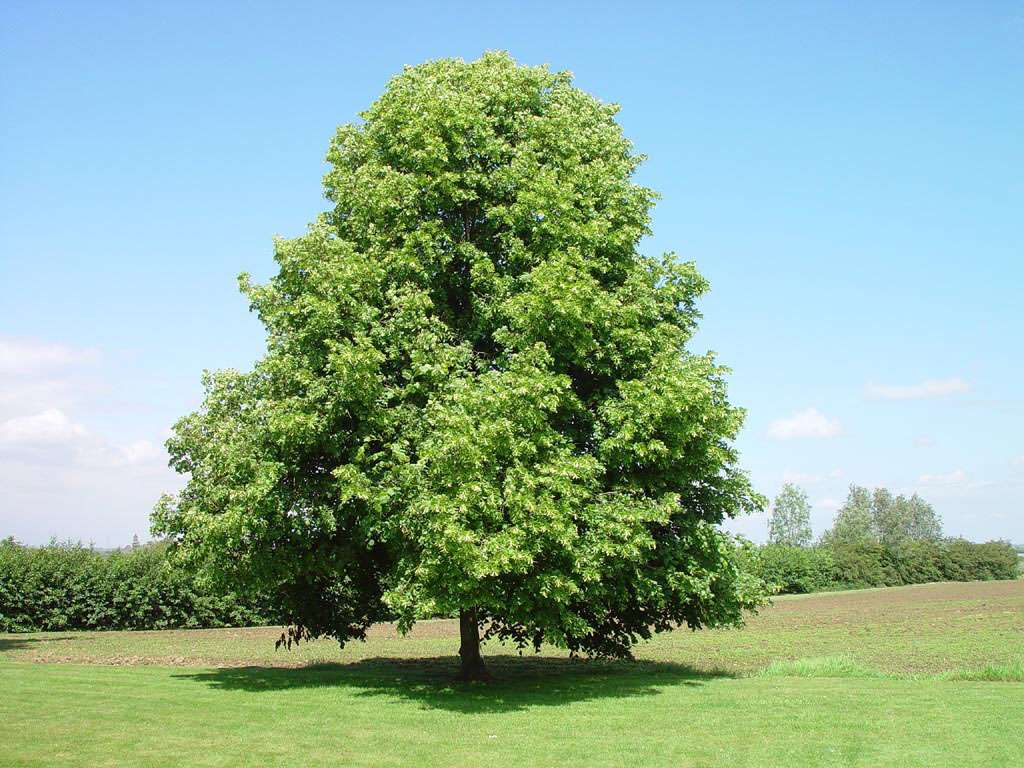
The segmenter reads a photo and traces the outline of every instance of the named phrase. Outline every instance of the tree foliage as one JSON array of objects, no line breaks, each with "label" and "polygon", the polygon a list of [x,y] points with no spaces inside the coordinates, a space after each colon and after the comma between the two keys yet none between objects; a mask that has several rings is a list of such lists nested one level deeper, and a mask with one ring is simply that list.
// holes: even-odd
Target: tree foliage
[{"label": "tree foliage", "polygon": [[856,485],[851,485],[845,502],[838,510],[831,529],[823,535],[823,541],[830,544],[864,544],[878,541],[874,530],[871,495],[867,489]]},{"label": "tree foliage", "polygon": [[810,521],[811,506],[805,491],[793,484],[787,482],[776,497],[773,504],[769,524],[769,543],[800,547],[810,546],[812,539],[812,531]]},{"label": "tree foliage", "polygon": [[879,543],[888,547],[897,547],[907,542],[922,541],[940,541],[943,536],[941,522],[933,507],[916,494],[909,497],[902,495],[895,496],[888,490],[880,488],[873,491],[851,484],[847,500],[838,512],[832,529],[823,536],[826,542],[834,544],[854,544]]},{"label": "tree foliage", "polygon": [[739,468],[733,442],[744,415],[727,401],[725,371],[710,355],[686,351],[699,316],[694,304],[708,286],[691,263],[637,253],[656,194],[631,180],[641,160],[614,120],[617,109],[573,87],[570,74],[520,65],[496,52],[475,61],[439,60],[403,70],[357,123],[341,126],[330,145],[325,188],[331,207],[300,237],[275,243],[278,274],[261,286],[242,276],[241,286],[267,329],[267,352],[251,372],[225,371],[206,375],[203,407],[179,421],[168,444],[174,467],[189,477],[182,493],[162,500],[154,513],[154,528],[178,541],[180,555],[226,584],[274,593],[298,636],[360,638],[370,623],[393,616],[404,629],[423,617],[463,613],[495,636],[524,645],[546,641],[589,654],[623,656],[637,639],[680,624],[696,627],[733,623],[761,599],[757,582],[739,572],[732,539],[716,528],[724,519],[764,505]]}]

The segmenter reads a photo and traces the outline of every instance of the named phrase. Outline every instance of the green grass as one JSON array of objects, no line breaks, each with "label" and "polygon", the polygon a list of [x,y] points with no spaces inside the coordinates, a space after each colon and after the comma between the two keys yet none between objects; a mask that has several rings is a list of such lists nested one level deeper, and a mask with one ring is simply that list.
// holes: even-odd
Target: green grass
[{"label": "green grass", "polygon": [[73,633],[0,636],[0,766],[136,766],[333,765],[370,766],[584,765],[591,766],[1017,766],[1024,758],[1024,582],[915,587],[782,599],[742,630],[670,634],[641,646],[637,663],[573,661],[552,650],[519,658],[510,649],[486,648],[495,683],[468,685],[452,682],[456,637],[450,622],[428,623],[404,640],[387,627],[341,653],[328,643],[315,643],[293,652],[273,652],[272,629],[147,633]]},{"label": "green grass", "polygon": [[760,671],[759,675],[765,677],[866,678],[892,677],[891,676],[860,664],[850,656],[840,655],[841,656],[804,658],[790,661],[777,661],[773,662]]}]

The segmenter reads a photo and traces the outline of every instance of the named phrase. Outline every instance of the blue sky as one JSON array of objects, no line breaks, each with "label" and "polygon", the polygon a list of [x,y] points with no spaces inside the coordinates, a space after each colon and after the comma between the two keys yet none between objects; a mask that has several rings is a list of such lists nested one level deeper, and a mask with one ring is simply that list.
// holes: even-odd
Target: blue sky
[{"label": "blue sky", "polygon": [[[0,534],[40,543],[53,535],[115,546],[146,535],[148,512],[160,491],[177,488],[160,446],[171,423],[199,403],[201,369],[250,365],[262,348],[262,330],[236,289],[237,273],[270,274],[272,235],[295,236],[320,210],[324,152],[333,130],[369,104],[401,66],[443,56],[474,58],[486,49],[508,49],[520,62],[572,70],[582,88],[622,106],[621,123],[647,160],[638,178],[663,193],[645,251],[673,251],[697,264],[713,283],[695,349],[714,349],[732,369],[731,397],[750,412],[738,445],[759,490],[773,496],[786,479],[801,483],[814,503],[814,532],[825,530],[851,482],[923,494],[943,517],[948,533],[1024,541],[1024,363],[1022,359],[1024,256],[1024,3],[473,4],[427,4],[31,3],[6,3],[0,15]],[[756,539],[765,537],[765,517],[755,515],[732,526]]]}]

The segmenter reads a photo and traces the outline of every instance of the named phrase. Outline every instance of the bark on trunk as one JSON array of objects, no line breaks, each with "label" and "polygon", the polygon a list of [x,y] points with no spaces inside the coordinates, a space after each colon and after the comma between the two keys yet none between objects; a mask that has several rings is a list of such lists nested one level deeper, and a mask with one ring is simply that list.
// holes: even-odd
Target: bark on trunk
[{"label": "bark on trunk", "polygon": [[461,643],[460,648],[461,666],[460,679],[470,681],[490,680],[490,677],[484,665],[480,651],[480,640],[476,609],[460,610],[460,635]]}]

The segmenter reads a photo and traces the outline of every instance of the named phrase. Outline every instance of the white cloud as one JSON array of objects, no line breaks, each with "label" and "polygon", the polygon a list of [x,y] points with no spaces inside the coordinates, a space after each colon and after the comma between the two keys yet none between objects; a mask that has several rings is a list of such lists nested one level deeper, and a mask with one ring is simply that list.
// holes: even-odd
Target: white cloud
[{"label": "white cloud", "polygon": [[55,409],[68,413],[79,403],[97,394],[103,388],[96,379],[93,364],[101,358],[99,352],[94,349],[73,347],[65,344],[36,341],[0,336],[0,423],[12,418],[34,416],[43,411]]},{"label": "white cloud", "polygon": [[0,421],[11,415],[23,415],[54,407],[65,408],[75,400],[78,390],[68,378],[9,377],[0,374]]},{"label": "white cloud", "polygon": [[83,349],[57,343],[48,343],[10,337],[0,337],[0,374],[25,375],[95,361],[99,356],[95,349]]},{"label": "white cloud", "polygon": [[928,448],[936,446],[936,440],[926,436],[919,436],[913,439],[913,445],[918,448]]},{"label": "white cloud", "polygon": [[0,443],[11,445],[22,444],[38,445],[44,444],[67,443],[86,436],[84,427],[70,420],[64,412],[55,408],[51,408],[32,415],[11,418],[0,423]]},{"label": "white cloud", "polygon": [[824,438],[833,437],[840,434],[842,430],[840,422],[836,419],[829,418],[815,408],[809,408],[795,414],[788,418],[777,419],[769,425],[768,434],[772,438],[783,440],[798,438]]},{"label": "white cloud", "polygon": [[181,479],[167,467],[167,456],[160,444],[160,425],[149,424],[141,434],[123,433],[125,421],[109,402],[110,374],[95,364],[102,359],[97,350],[0,336],[0,519],[0,536],[11,534],[30,543],[40,543],[51,536],[86,540],[97,538],[105,545],[127,544],[133,532],[144,536],[148,528],[148,513],[161,492],[181,487]]},{"label": "white cloud", "polygon": [[157,463],[165,465],[167,458],[163,449],[147,440],[138,440],[126,445],[118,445],[90,432],[83,425],[73,421],[60,409],[52,408],[37,414],[9,419],[0,423],[0,446],[9,460],[38,462],[42,459],[48,466],[57,463],[96,469],[136,466]]},{"label": "white cloud", "polygon": [[813,506],[832,511],[838,510],[841,505],[841,502],[833,498],[824,498],[816,501]]},{"label": "white cloud", "polygon": [[165,450],[161,447],[156,446],[147,440],[139,440],[123,448],[123,455],[126,462],[130,464],[137,464],[155,460],[166,461],[166,455]]},{"label": "white cloud", "polygon": [[884,385],[869,383],[865,389],[868,396],[875,399],[892,400],[907,400],[932,398],[964,393],[970,391],[970,384],[962,378],[956,377],[947,379],[930,379],[917,384],[907,385]]},{"label": "white cloud", "polygon": [[945,474],[923,474],[918,479],[918,483],[923,486],[951,486],[964,484],[967,480],[967,474],[962,469],[958,469]]},{"label": "white cloud", "polygon": [[811,485],[818,484],[830,479],[837,479],[843,477],[843,472],[839,469],[835,469],[823,474],[819,473],[805,473],[786,469],[783,474],[783,483],[790,483],[800,485]]},{"label": "white cloud", "polygon": [[102,469],[129,467],[162,467],[167,465],[167,455],[163,449],[146,440],[139,440],[124,446],[115,445],[98,439],[94,439],[80,446],[75,460],[80,466]]},{"label": "white cloud", "polygon": [[1011,465],[1018,467],[1024,467],[1024,455],[1014,457],[1011,461]]}]

